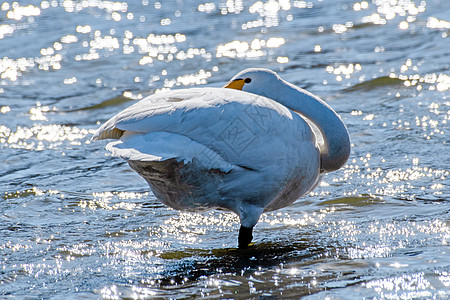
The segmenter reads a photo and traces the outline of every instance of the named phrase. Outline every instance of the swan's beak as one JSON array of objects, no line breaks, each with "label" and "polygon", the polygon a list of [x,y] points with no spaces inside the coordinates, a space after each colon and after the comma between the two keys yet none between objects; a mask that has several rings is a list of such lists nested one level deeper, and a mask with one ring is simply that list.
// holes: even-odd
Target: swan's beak
[{"label": "swan's beak", "polygon": [[224,87],[225,88],[229,88],[233,89],[242,90],[242,89],[246,82],[245,83],[245,79],[243,79],[237,78],[239,79],[235,79],[227,83]]}]

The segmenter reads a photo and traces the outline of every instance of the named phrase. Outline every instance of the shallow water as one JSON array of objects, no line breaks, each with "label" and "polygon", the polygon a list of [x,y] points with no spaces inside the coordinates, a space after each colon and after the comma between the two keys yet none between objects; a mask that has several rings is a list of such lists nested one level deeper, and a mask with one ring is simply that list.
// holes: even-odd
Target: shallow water
[{"label": "shallow water", "polygon": [[[0,296],[59,299],[76,298],[262,298],[348,299],[357,298],[396,299],[448,299],[450,295],[450,147],[450,46],[450,2],[446,0],[429,1],[387,0],[361,1],[218,1],[212,2],[143,0],[130,2],[53,0],[49,1],[0,2],[0,168]],[[239,222],[233,214],[213,211],[205,213],[182,213],[169,209],[157,201],[144,181],[121,160],[109,156],[104,149],[106,142],[90,143],[90,137],[99,124],[144,96],[166,89],[199,86],[221,86],[241,69],[254,66],[270,68],[286,79],[320,96],[336,109],[348,127],[353,145],[351,158],[343,169],[327,175],[317,189],[288,208],[264,215],[255,228],[255,245],[247,251],[236,251]]]}]

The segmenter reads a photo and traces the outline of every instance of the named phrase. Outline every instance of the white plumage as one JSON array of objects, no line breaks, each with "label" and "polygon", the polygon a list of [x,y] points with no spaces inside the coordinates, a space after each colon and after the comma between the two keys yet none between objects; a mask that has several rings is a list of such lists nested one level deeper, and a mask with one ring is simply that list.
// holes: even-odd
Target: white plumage
[{"label": "white plumage", "polygon": [[[263,212],[285,207],[313,189],[319,181],[321,173],[337,169],[347,160],[350,148],[347,131],[337,115],[320,99],[280,79],[276,73],[262,69],[247,69],[235,76],[225,88],[193,88],[159,93],[146,98],[117,114],[99,128],[92,139],[117,138],[105,147],[114,155],[126,159],[134,170],[146,179],[157,198],[167,205],[176,209],[194,211],[217,208],[234,211],[240,218],[242,224],[238,243],[241,248],[247,247],[252,238],[252,229]],[[304,118],[319,128],[323,145],[318,145],[315,134]],[[326,125],[320,124],[325,116]],[[312,109],[320,112],[307,113]]]}]

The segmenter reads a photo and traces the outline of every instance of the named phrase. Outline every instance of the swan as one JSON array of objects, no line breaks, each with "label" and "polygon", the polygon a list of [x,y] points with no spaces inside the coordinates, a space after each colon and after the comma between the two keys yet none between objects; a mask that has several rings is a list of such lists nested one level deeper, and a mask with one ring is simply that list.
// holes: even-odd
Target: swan
[{"label": "swan", "polygon": [[337,170],[345,164],[350,154],[350,140],[346,127],[334,110],[318,97],[280,78],[279,74],[267,69],[254,68],[244,70],[236,75],[222,88],[197,88],[174,90],[151,95],[120,112],[105,123],[94,133],[92,140],[115,139],[105,147],[114,156],[127,160],[130,167],[146,180],[154,194],[163,203],[176,210],[197,211],[212,209],[230,210],[238,215],[241,224],[238,237],[238,248],[248,248],[253,238],[252,232],[262,213],[279,209],[287,206],[316,187],[324,173]]}]

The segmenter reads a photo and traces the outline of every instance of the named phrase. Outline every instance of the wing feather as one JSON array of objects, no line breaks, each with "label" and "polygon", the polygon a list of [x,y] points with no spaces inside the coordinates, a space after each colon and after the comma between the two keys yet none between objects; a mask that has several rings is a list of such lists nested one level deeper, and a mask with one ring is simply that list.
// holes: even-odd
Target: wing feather
[{"label": "wing feather", "polygon": [[[164,132],[185,137],[218,155],[224,161],[234,165],[243,165],[254,170],[260,170],[266,166],[267,160],[284,165],[299,157],[298,151],[302,148],[299,143],[309,143],[315,148],[315,140],[310,128],[301,117],[279,103],[264,97],[236,90],[219,88],[199,88],[193,89],[171,91],[150,96],[131,106],[110,119],[94,135],[92,139],[118,138],[124,139],[128,133],[140,133],[145,137],[147,133],[158,132]],[[169,148],[169,143],[165,143],[162,136],[153,142],[147,143],[145,147],[152,148],[162,145]],[[192,159],[192,155],[181,151],[175,156],[181,159]],[[185,144],[180,142],[177,147],[190,147],[195,144]],[[123,156],[120,151],[116,150],[117,156]],[[113,146],[119,148],[119,143]],[[194,153],[200,154],[200,150]],[[133,146],[138,147],[136,142]]]}]

